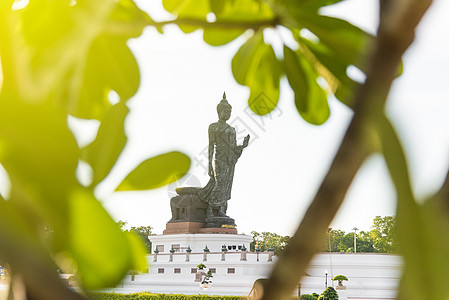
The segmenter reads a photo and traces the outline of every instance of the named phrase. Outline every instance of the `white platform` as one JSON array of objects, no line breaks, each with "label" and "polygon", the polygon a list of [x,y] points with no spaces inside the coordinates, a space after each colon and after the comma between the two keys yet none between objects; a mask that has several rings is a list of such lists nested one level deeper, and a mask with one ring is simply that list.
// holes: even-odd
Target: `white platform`
[{"label": "white platform", "polygon": [[349,279],[343,283],[347,288],[346,293],[349,299],[396,299],[397,291],[402,273],[403,262],[401,257],[396,255],[371,253],[335,253],[331,254],[325,253],[318,253],[312,260],[307,271],[310,276],[302,278],[302,286],[301,293],[306,294],[315,292],[319,293],[324,289],[326,280],[325,271],[328,270],[328,285],[332,286],[336,286],[338,282],[332,282],[331,277],[341,274],[346,276]]},{"label": "white platform", "polygon": [[[277,258],[266,252],[259,253],[251,252],[246,252],[246,260],[242,260],[242,251],[237,250],[239,245],[244,245],[249,251],[250,236],[242,235],[218,234],[185,234],[181,235],[150,236],[154,249],[159,245],[164,245],[164,250],[157,254],[155,262],[155,255],[148,255],[147,259],[150,265],[149,273],[136,276],[133,282],[128,275],[121,285],[111,291],[126,293],[148,291],[158,293],[192,294],[229,295],[247,295],[256,279],[268,277]],[[326,281],[325,271],[328,270],[327,286],[336,286],[337,282],[332,282],[331,277],[341,274],[346,276],[350,280],[343,283],[347,288],[346,292],[348,299],[395,299],[403,265],[401,257],[395,255],[381,254],[335,253],[318,253],[312,260],[307,271],[310,276],[303,277],[301,294],[321,293],[325,289]],[[192,271],[200,262],[215,270],[212,287],[206,291],[200,288],[199,283],[194,281],[195,275]],[[227,246],[236,246],[236,250],[227,251],[224,255],[221,249],[223,244]],[[179,245],[179,249],[173,253],[169,251],[172,245]],[[211,251],[205,254],[203,250],[206,244]],[[185,250],[189,245],[192,251],[189,255]]]},{"label": "white platform", "polygon": [[170,235],[161,235],[149,236],[149,238],[152,243],[152,252],[153,254],[157,246],[163,246],[164,250],[159,253],[168,253],[173,245],[179,245],[181,249],[175,248],[176,252],[185,253],[188,245],[193,252],[202,252],[206,245],[211,252],[221,252],[222,245],[230,246],[236,249],[227,250],[230,251],[237,251],[244,245],[249,250],[252,239],[252,236],[239,234],[172,234]]}]

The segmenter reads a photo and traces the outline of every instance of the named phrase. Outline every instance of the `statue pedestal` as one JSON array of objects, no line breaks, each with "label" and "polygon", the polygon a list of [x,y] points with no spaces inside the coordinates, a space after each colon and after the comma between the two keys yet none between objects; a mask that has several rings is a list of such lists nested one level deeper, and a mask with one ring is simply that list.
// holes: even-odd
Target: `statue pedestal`
[{"label": "statue pedestal", "polygon": [[212,216],[206,218],[206,223],[205,227],[208,228],[222,228],[224,224],[224,226],[230,228],[235,227],[235,220],[227,216]]},{"label": "statue pedestal", "polygon": [[235,228],[201,228],[198,233],[202,233],[217,234],[237,234],[237,229]]},{"label": "statue pedestal", "polygon": [[163,232],[163,235],[182,234],[194,234],[199,233],[220,234],[237,234],[237,228],[221,228],[223,227],[215,228],[205,228],[206,223],[200,222],[170,222],[166,224],[166,228]]},{"label": "statue pedestal", "polygon": [[340,300],[346,300],[348,299],[347,295],[346,286],[336,286],[335,289],[338,295]]},{"label": "statue pedestal", "polygon": [[205,226],[205,223],[201,222],[168,222],[170,223],[166,223],[166,228],[163,232],[164,235],[170,234],[174,234],[199,233],[201,228],[202,230]]}]

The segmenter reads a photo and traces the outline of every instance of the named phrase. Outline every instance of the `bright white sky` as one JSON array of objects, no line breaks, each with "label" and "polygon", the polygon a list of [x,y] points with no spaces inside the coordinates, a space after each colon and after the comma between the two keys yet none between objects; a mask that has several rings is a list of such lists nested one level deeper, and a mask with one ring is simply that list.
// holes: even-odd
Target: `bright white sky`
[{"label": "bright white sky", "polygon": [[[310,125],[301,119],[294,106],[293,94],[284,77],[278,110],[264,119],[250,114],[247,107],[248,89],[237,84],[232,76],[230,62],[242,42],[242,38],[222,47],[211,47],[204,43],[200,30],[186,36],[175,26],[169,26],[162,35],[152,28],[146,29],[143,35],[129,43],[141,67],[141,85],[137,95],[128,103],[131,110],[126,123],[128,144],[111,176],[99,187],[97,195],[115,219],[127,221],[130,226],[151,225],[157,234],[161,234],[171,216],[169,202],[173,187],[165,187],[153,191],[113,193],[114,188],[126,174],[146,158],[172,150],[180,150],[193,158],[188,182],[195,185],[204,185],[208,179],[204,169],[196,160],[207,161],[203,153],[208,144],[207,127],[217,120],[216,107],[224,90],[234,109],[230,122],[245,130],[238,141],[239,145],[247,132],[252,136],[251,144],[243,153],[237,164],[231,199],[228,204],[228,214],[235,219],[239,233],[249,234],[251,230],[275,232],[284,235],[292,235],[325,175],[351,117],[351,111],[335,100],[331,100],[331,117],[325,125],[319,127]],[[447,79],[449,44],[449,19],[445,14],[449,9],[449,1],[437,0],[418,30],[416,42],[404,58],[405,73],[395,82],[388,106],[388,111],[407,149],[416,195],[422,197],[438,189],[444,178],[449,162],[449,95]],[[374,216],[394,215],[396,206],[395,195],[383,159],[378,155],[368,160],[358,174],[339,213],[330,226],[348,231],[355,226],[363,230],[369,230]],[[377,0],[349,0],[325,12],[349,20],[371,32],[375,32],[377,13]],[[170,17],[164,13],[160,1],[142,1],[138,4],[156,20],[163,20]]]}]

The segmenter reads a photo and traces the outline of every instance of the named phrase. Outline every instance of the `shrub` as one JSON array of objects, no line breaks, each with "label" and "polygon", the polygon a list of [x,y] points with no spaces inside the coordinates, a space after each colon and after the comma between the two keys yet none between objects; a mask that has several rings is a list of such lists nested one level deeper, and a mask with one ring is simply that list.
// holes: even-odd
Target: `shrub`
[{"label": "shrub", "polygon": [[328,287],[327,289],[323,291],[321,295],[319,296],[318,300],[338,300],[339,298],[337,293],[333,287]]},{"label": "shrub", "polygon": [[89,298],[95,300],[243,300],[243,297],[233,296],[220,296],[198,295],[192,295],[170,294],[155,294],[147,292],[141,293],[126,294],[114,293],[92,293]]},{"label": "shrub", "polygon": [[334,276],[332,280],[334,281],[338,281],[338,285],[341,286],[343,286],[342,281],[348,281],[348,278],[346,276],[342,275],[337,275],[335,276]]},{"label": "shrub", "polygon": [[[319,298],[315,296],[310,294],[304,294],[300,296],[299,300],[316,300]],[[318,296],[317,293],[316,295]]]}]

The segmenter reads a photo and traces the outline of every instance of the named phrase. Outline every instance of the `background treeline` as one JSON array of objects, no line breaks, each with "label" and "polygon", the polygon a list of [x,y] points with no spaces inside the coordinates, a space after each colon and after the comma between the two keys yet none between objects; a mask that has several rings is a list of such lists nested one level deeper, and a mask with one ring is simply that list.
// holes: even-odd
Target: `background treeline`
[{"label": "background treeline", "polygon": [[[364,253],[397,253],[398,246],[396,228],[396,216],[386,216],[384,217],[376,216],[373,221],[370,231],[357,231],[357,252]],[[290,236],[283,236],[276,233],[268,232],[262,232],[252,231],[253,240],[250,244],[250,251],[256,251],[256,247],[261,251],[268,251],[271,247],[274,251],[275,255],[279,255],[282,250],[286,247],[290,239]],[[323,242],[323,246],[319,251],[326,252],[354,252],[354,232],[348,232],[338,229],[330,229],[327,236]],[[128,230],[125,229],[127,222],[119,220],[117,223],[122,230],[126,232],[132,232],[138,235],[145,246],[148,253],[151,253],[151,243],[147,237],[154,234],[151,226],[146,226],[132,227]]]},{"label": "background treeline", "polygon": [[[397,253],[398,246],[396,228],[396,216],[386,216],[384,217],[376,216],[373,221],[370,231],[357,231],[357,252],[364,253]],[[354,232],[346,232],[342,230],[330,228],[326,237],[323,242],[320,251],[325,252],[354,252]],[[262,251],[267,251],[272,247],[276,255],[279,255],[289,242],[291,236],[282,236],[275,233],[267,232],[262,232],[252,231],[253,240],[250,246],[251,251],[255,251],[256,246]]]},{"label": "background treeline", "polygon": [[125,221],[119,220],[117,223],[121,230],[125,232],[131,232],[137,235],[143,243],[145,247],[145,249],[147,253],[151,253],[151,242],[148,238],[148,236],[155,235],[152,231],[153,228],[150,226],[145,226],[131,227],[128,231],[126,228],[127,222]]},{"label": "background treeline", "polygon": [[[376,216],[373,221],[372,230],[368,231],[361,231],[357,232],[357,252],[366,253],[397,253],[398,247],[396,229],[396,217],[392,216],[386,216],[384,217]],[[342,230],[333,230],[332,228],[329,232],[324,242],[321,251],[326,252],[354,252],[354,232],[347,233]]]}]

